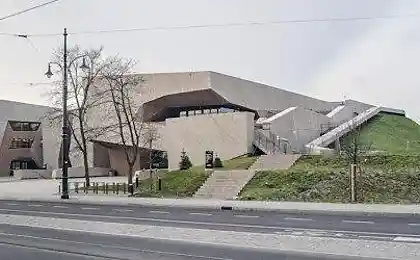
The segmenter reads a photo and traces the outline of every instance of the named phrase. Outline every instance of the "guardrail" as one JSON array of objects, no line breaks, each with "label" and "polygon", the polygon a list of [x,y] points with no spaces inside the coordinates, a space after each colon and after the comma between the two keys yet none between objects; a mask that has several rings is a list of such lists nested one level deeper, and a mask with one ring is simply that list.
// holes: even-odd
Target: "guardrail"
[{"label": "guardrail", "polygon": [[[86,182],[69,182],[70,190],[74,191],[77,194],[87,194],[92,193],[92,194],[115,195],[125,195],[130,193],[129,184],[125,182],[91,182],[89,188],[86,184]],[[156,187],[159,191],[162,190],[162,179],[158,177],[157,182],[157,187]],[[136,189],[140,186],[139,183],[141,182],[137,179],[133,184],[133,188]],[[60,195],[61,191],[61,185],[59,184],[58,190]]]}]

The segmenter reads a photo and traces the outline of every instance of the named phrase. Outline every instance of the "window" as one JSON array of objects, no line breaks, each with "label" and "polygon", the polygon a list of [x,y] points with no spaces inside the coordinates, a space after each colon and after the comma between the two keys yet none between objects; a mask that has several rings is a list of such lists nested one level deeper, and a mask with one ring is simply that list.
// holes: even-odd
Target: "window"
[{"label": "window", "polygon": [[218,113],[218,109],[211,109],[211,113],[214,114]]},{"label": "window", "polygon": [[187,112],[186,111],[182,111],[181,113],[180,111],[180,117],[186,117],[187,116]]},{"label": "window", "polygon": [[33,139],[29,138],[13,138],[11,143],[10,145],[10,149],[26,149],[31,148],[33,143]]},{"label": "window", "polygon": [[9,123],[13,131],[38,131],[39,127],[40,127],[40,123],[36,122],[22,122],[10,121]]}]

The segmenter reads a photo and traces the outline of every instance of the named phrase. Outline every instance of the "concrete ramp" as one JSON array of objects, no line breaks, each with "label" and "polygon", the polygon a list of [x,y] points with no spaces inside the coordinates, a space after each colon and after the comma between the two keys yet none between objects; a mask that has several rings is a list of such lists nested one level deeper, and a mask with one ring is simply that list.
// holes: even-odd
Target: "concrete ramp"
[{"label": "concrete ramp", "polygon": [[250,170],[260,171],[263,170],[284,170],[289,168],[302,156],[298,154],[275,154],[273,155],[266,155],[260,156],[258,160],[250,167]]}]

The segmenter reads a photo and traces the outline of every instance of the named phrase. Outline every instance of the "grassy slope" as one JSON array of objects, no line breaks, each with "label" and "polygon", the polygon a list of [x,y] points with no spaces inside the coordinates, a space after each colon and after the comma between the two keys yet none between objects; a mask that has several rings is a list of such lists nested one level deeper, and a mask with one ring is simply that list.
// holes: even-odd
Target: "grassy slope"
[{"label": "grassy slope", "polygon": [[[317,156],[305,156],[287,171],[271,171],[259,172],[248,184],[240,194],[240,198],[244,200],[276,200],[299,201],[326,202],[349,202],[349,177],[347,163],[337,158],[327,159]],[[420,184],[420,157],[416,156],[409,157],[405,156],[376,156],[369,159],[363,166],[363,173],[361,179],[361,191],[363,191],[360,198],[363,202],[376,203],[420,203],[420,190],[417,188]]]},{"label": "grassy slope", "polygon": [[368,143],[372,145],[371,149],[381,151],[392,154],[402,154],[406,153],[413,154],[420,154],[420,126],[415,122],[403,116],[387,114],[381,114],[374,118],[364,126],[362,128],[360,138],[361,136],[361,142]]},{"label": "grassy slope", "polygon": [[197,190],[205,181],[209,175],[205,172],[204,167],[193,167],[188,170],[182,170],[172,171],[168,173],[162,177],[162,191],[156,191],[156,180],[146,179],[148,180],[141,181],[137,192],[137,196],[142,197],[189,197],[193,195]]},{"label": "grassy slope", "polygon": [[[209,173],[205,171],[204,166],[195,166],[188,170],[182,171],[171,171],[162,177],[162,191],[156,191],[156,180],[152,180],[149,179],[145,180],[140,183],[137,196],[142,197],[191,197],[206,180],[209,176]],[[219,170],[247,169],[256,161],[257,157],[243,156],[229,160],[223,162],[224,167]]]},{"label": "grassy slope", "polygon": [[223,161],[223,168],[220,169],[223,170],[231,170],[244,169],[248,169],[258,158],[259,157],[244,155],[246,156],[241,156],[236,158],[230,159],[232,160]]}]

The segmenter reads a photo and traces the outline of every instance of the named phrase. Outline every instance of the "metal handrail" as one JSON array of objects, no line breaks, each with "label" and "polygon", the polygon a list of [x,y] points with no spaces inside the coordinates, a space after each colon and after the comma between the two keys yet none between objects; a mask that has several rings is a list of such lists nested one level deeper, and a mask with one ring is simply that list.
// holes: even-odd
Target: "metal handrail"
[{"label": "metal handrail", "polygon": [[255,129],[254,132],[254,144],[268,154],[276,154],[276,153],[281,151],[281,149],[280,140],[277,140],[277,136],[270,131],[269,130],[265,130],[268,131],[269,138],[259,129]]}]

